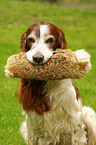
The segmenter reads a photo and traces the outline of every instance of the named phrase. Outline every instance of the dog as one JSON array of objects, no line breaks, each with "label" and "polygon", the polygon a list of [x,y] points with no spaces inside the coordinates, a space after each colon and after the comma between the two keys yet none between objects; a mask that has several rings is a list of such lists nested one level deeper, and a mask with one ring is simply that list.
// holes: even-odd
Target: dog
[{"label": "dog", "polygon": [[[89,107],[82,106],[82,101],[80,93],[74,82],[70,79],[58,80],[50,80],[46,81],[22,79],[20,79],[19,102],[21,103],[24,110],[25,120],[22,124],[20,130],[23,137],[26,143],[30,145],[96,145],[96,115],[93,109]],[[34,65],[38,65],[46,63],[54,53],[57,48],[62,49],[67,49],[67,44],[64,33],[61,29],[50,23],[44,22],[39,22],[41,23],[34,24],[28,28],[26,32],[22,35],[21,40],[21,51],[26,52],[27,59]],[[87,54],[86,50],[77,50],[76,53],[77,59],[83,62],[87,59],[89,61],[86,65],[86,69],[89,70],[91,66],[90,59]]]}]

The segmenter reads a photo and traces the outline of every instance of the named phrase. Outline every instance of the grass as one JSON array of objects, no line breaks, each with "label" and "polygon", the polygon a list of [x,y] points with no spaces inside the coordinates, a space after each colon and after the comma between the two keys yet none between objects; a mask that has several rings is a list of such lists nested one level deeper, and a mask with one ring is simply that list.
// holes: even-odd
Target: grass
[{"label": "grass", "polygon": [[66,5],[56,4],[52,5],[48,3],[44,3],[22,2],[14,0],[14,1],[1,0],[0,3],[0,59],[0,145],[23,145],[25,144],[19,132],[19,128],[21,124],[24,119],[22,115],[21,116],[22,110],[22,109],[18,102],[18,100],[15,96],[15,93],[18,88],[19,83],[19,79],[9,79],[5,77],[4,72],[4,67],[6,64],[7,58],[11,55],[20,52],[20,40],[21,36],[28,27],[34,23],[38,22],[39,21],[47,21],[52,23],[64,30],[68,44],[68,48],[70,48],[73,50],[80,49],[84,49],[84,48],[91,54],[92,70],[87,74],[80,80],[75,80],[76,83],[81,93],[82,98],[83,102],[83,105],[88,105],[92,107],[96,110],[96,56],[96,8],[95,6],[90,4],[88,7],[81,5],[79,7],[72,5],[72,7],[69,5],[64,6]]}]

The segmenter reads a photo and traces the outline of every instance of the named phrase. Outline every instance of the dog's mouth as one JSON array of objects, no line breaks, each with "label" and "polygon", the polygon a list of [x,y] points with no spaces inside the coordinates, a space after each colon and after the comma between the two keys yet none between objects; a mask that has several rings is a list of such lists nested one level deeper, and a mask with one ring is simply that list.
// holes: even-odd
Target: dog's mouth
[{"label": "dog's mouth", "polygon": [[41,51],[37,51],[33,56],[32,53],[30,51],[26,53],[26,56],[29,61],[32,65],[42,65],[48,62],[50,59],[54,54],[54,52],[50,51],[50,53],[44,53],[46,54],[39,52]]},{"label": "dog's mouth", "polygon": [[50,59],[51,57],[46,60],[44,60],[40,62],[34,62],[36,61],[31,62],[33,66],[34,65],[43,65],[47,63]]}]

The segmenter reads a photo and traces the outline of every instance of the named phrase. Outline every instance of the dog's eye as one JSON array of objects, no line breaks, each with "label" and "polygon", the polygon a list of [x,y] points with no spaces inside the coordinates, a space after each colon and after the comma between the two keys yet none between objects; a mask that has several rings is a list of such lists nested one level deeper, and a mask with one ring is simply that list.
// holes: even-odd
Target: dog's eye
[{"label": "dog's eye", "polygon": [[53,38],[50,38],[46,40],[45,43],[53,43]]},{"label": "dog's eye", "polygon": [[29,40],[32,44],[33,43],[36,41],[32,38],[29,38]]}]

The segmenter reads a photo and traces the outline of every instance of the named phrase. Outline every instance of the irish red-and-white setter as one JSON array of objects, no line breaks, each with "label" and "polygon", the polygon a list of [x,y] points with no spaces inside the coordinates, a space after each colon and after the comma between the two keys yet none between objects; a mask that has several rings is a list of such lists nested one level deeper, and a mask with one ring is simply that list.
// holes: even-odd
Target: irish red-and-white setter
[{"label": "irish red-and-white setter", "polygon": [[[72,80],[68,79],[60,80],[51,80],[47,81],[35,80],[21,79],[21,84],[19,94],[19,101],[22,105],[25,113],[25,122],[23,122],[20,129],[21,133],[27,144],[32,145],[88,145],[96,145],[96,117],[95,113],[92,108],[86,107],[82,107],[82,102],[80,94],[78,89]],[[22,35],[21,40],[21,51],[26,52],[27,59],[34,65],[39,65],[47,62],[57,48],[66,49],[67,47],[67,43],[65,39],[65,36],[62,30],[54,25],[46,22],[40,22],[29,27],[27,31]],[[86,69],[89,70],[91,65],[90,64],[90,57],[86,51],[82,50],[77,50],[76,53],[77,59],[83,62],[89,62],[86,65]]]}]

